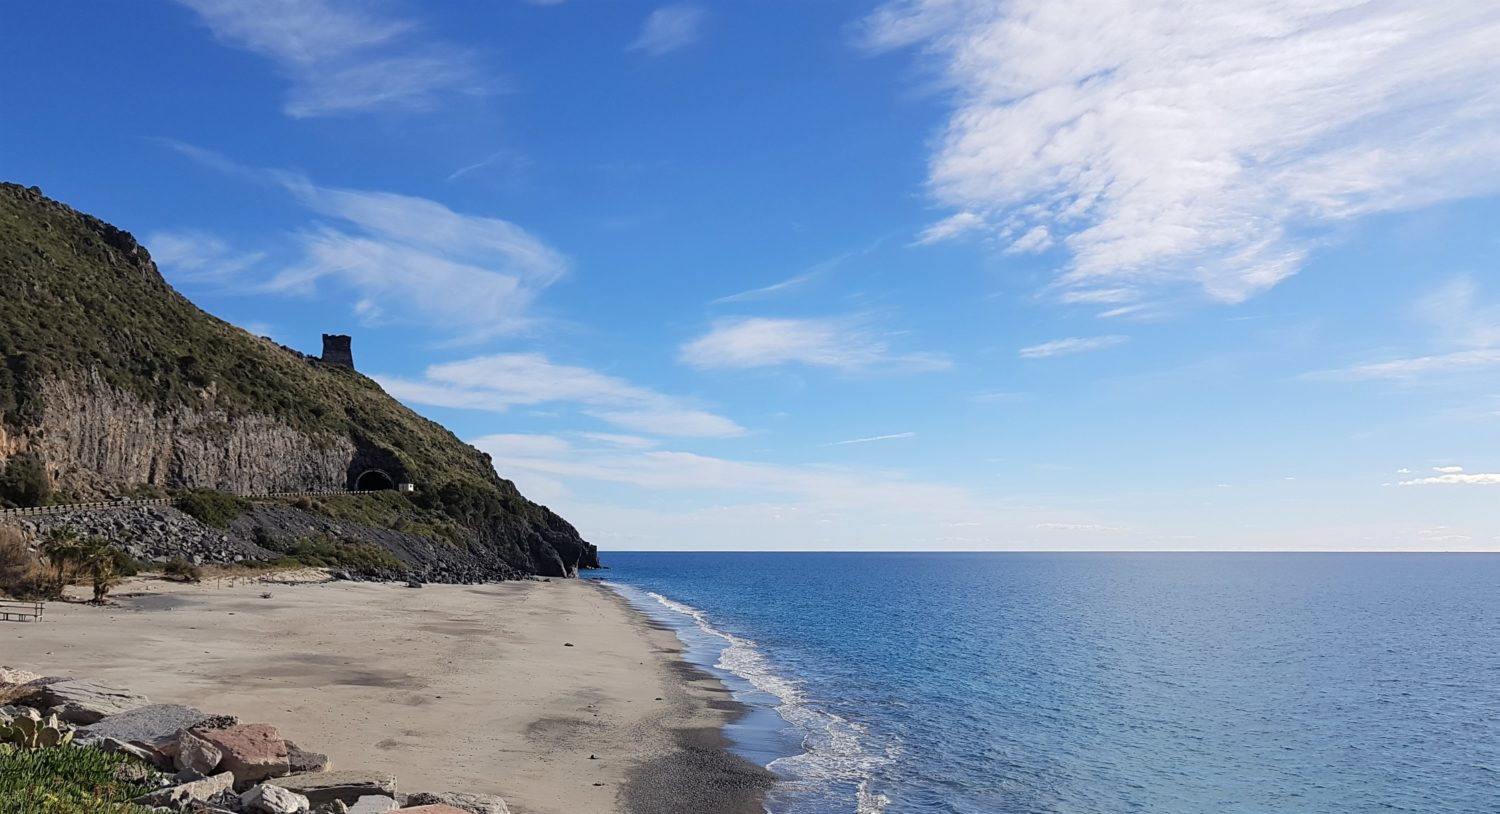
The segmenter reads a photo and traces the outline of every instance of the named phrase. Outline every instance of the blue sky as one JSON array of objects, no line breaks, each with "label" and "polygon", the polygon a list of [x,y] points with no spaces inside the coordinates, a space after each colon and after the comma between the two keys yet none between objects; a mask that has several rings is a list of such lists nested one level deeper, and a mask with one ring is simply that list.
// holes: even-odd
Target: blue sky
[{"label": "blue sky", "polygon": [[1001,2],[946,0],[698,3],[483,0],[403,2],[160,0],[155,2],[19,4],[6,11],[0,173],[133,231],[175,285],[212,313],[311,353],[323,332],[352,333],[358,366],[407,403],[494,455],[499,470],[607,549],[1497,549],[1500,540],[1500,82],[1500,10],[1478,2]]}]

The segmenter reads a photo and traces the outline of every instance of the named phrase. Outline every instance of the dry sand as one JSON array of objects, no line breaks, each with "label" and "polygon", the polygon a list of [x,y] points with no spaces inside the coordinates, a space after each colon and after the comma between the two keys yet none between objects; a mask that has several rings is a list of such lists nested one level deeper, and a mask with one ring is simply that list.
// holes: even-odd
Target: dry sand
[{"label": "dry sand", "polygon": [[590,814],[594,812],[758,812],[768,775],[726,753],[719,728],[740,711],[719,682],[680,661],[681,644],[672,632],[655,627],[602,584],[556,580],[480,586],[429,586],[419,589],[368,583],[198,585],[137,581],[121,587],[114,608],[52,602],[40,623],[0,623],[0,664],[50,675],[76,675],[146,693],[154,702],[175,702],[274,726],[304,748],[329,754],[337,768],[386,770],[398,775],[401,791],[464,791],[500,794],[517,814]]}]

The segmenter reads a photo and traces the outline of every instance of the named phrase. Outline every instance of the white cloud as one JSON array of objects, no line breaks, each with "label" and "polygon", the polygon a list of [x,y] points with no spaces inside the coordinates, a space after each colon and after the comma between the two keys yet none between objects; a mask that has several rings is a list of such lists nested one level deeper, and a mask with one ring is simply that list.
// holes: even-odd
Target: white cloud
[{"label": "white cloud", "polygon": [[647,17],[637,38],[627,46],[626,51],[641,51],[653,56],[659,56],[686,46],[698,40],[705,14],[704,10],[692,5],[681,4],[661,7],[655,10]]},{"label": "white cloud", "polygon": [[[1059,524],[1044,536],[1035,532],[1060,515],[1055,509],[1008,504],[1005,499],[950,485],[915,480],[896,472],[737,460],[678,451],[601,449],[559,444],[554,437],[499,435],[476,438],[471,443],[494,456],[496,469],[526,492],[567,494],[557,505],[590,539],[609,547],[703,549],[707,543],[726,549],[962,549],[1029,548],[1038,545],[1096,547],[1096,532],[1110,527],[1080,522],[1070,529]],[[617,503],[595,503],[581,496],[601,493],[600,483],[619,495]],[[1111,547],[1140,542],[1123,535],[1109,538]]]},{"label": "white cloud", "polygon": [[1433,467],[1433,471],[1443,474],[1453,474],[1462,473],[1465,469],[1461,466],[1438,466]]},{"label": "white cloud", "polygon": [[1493,349],[1462,351],[1436,355],[1398,359],[1354,366],[1346,369],[1318,372],[1309,375],[1315,378],[1350,380],[1383,379],[1412,379],[1427,376],[1460,373],[1493,366],[1500,365],[1500,348]]},{"label": "white cloud", "polygon": [[1036,225],[1020,237],[1010,243],[1006,249],[1006,253],[1037,253],[1043,251],[1052,246],[1054,242],[1050,230],[1044,225]]},{"label": "white cloud", "polygon": [[1100,350],[1117,346],[1128,341],[1128,337],[1119,335],[1093,337],[1070,337],[1021,348],[1018,352],[1019,357],[1030,359],[1043,358]]},{"label": "white cloud", "polygon": [[986,224],[983,218],[971,212],[961,211],[931,225],[918,236],[916,243],[921,245],[934,243],[952,239],[984,229]]},{"label": "white cloud", "polygon": [[262,262],[266,256],[263,252],[240,253],[219,238],[206,232],[186,230],[157,232],[147,236],[146,243],[153,260],[161,267],[171,272],[171,279],[177,283],[200,283],[229,284]]},{"label": "white cloud", "polygon": [[834,442],[831,442],[825,446],[839,446],[857,444],[862,444],[881,441],[911,438],[916,436],[916,432],[903,432],[898,433],[858,438]]},{"label": "white cloud", "polygon": [[654,439],[631,435],[590,432],[579,432],[577,436],[615,447],[629,449],[646,449],[658,446],[658,442]]},{"label": "white cloud", "polygon": [[[741,434],[745,431],[733,421],[703,409],[684,399],[662,394],[583,367],[555,364],[539,353],[517,353],[492,355],[429,366],[420,382],[383,374],[373,377],[396,398],[413,403],[505,413],[511,406],[556,403],[576,405],[582,413],[635,432],[682,437],[727,437]],[[595,439],[619,441],[624,436],[599,434]]]},{"label": "white cloud", "polygon": [[284,108],[289,117],[303,118],[372,110],[423,110],[435,106],[444,94],[489,92],[473,56],[452,44],[426,41],[413,21],[382,16],[363,5],[337,0],[176,0],[195,12],[219,40],[270,59],[293,84]]},{"label": "white cloud", "polygon": [[1451,473],[1399,482],[1403,486],[1452,485],[1500,485],[1500,473]]},{"label": "white cloud", "polygon": [[755,317],[717,320],[709,333],[684,345],[679,352],[682,361],[697,368],[748,368],[795,364],[831,368],[849,372],[879,371],[888,372],[909,372],[943,370],[952,366],[945,356],[929,353],[905,353],[893,351],[884,337],[871,331],[854,319],[792,319]]},{"label": "white cloud", "polygon": [[[1046,227],[1073,256],[1059,281],[1062,289],[1195,285],[1217,300],[1239,302],[1298,271],[1320,228],[1367,214],[1400,210],[1500,189],[1500,62],[1493,53],[1500,36],[1500,6],[1468,0],[1435,0],[1425,3],[1255,0],[1207,5],[1174,0],[1052,2],[1048,0],[894,0],[868,19],[869,42],[877,48],[920,46],[954,90],[955,108],[931,160],[928,188],[937,201],[1000,236]],[[933,228],[933,239],[959,231]]]},{"label": "white cloud", "polygon": [[[539,291],[568,273],[568,259],[519,225],[499,218],[459,213],[433,200],[386,192],[322,187],[295,173],[243,167],[211,151],[176,143],[175,148],[192,159],[239,178],[287,189],[311,214],[318,216],[294,236],[301,257],[278,265],[263,289],[275,292],[310,294],[324,281],[337,281],[353,290],[353,310],[366,324],[397,322],[420,325],[456,336],[458,342],[472,342],[521,331],[534,324],[528,313]],[[191,232],[166,233],[165,250],[149,243],[152,252],[170,271],[191,275],[198,269],[233,269],[238,274],[255,264],[262,277],[273,265],[260,254],[235,255],[217,237]]]}]

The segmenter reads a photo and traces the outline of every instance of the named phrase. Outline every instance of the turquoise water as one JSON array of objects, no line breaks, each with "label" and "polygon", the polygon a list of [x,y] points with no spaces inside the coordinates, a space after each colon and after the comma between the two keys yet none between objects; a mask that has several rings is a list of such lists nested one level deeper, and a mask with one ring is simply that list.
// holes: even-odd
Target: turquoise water
[{"label": "turquoise water", "polygon": [[602,576],[647,611],[677,627],[695,659],[715,670],[755,710],[730,732],[743,755],[771,767],[784,779],[768,804],[773,814],[1072,812],[1218,812],[1229,813],[1500,812],[1500,555],[1278,554],[727,554],[610,553]]}]

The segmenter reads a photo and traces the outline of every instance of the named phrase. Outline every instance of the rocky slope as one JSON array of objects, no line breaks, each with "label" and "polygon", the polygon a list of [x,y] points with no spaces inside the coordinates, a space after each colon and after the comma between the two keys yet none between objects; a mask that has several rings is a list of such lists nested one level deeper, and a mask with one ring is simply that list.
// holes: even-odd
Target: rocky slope
[{"label": "rocky slope", "polygon": [[564,519],[525,498],[495,472],[489,457],[389,397],[374,381],[349,368],[329,364],[255,336],[203,312],[164,281],[147,252],[129,233],[44,197],[38,189],[0,183],[0,470],[41,469],[55,497],[86,499],[144,489],[172,491],[206,487],[236,493],[343,490],[371,468],[420,488],[412,499],[422,511],[442,513],[464,528],[468,536],[449,556],[463,573],[568,575],[597,563],[597,552]]}]

